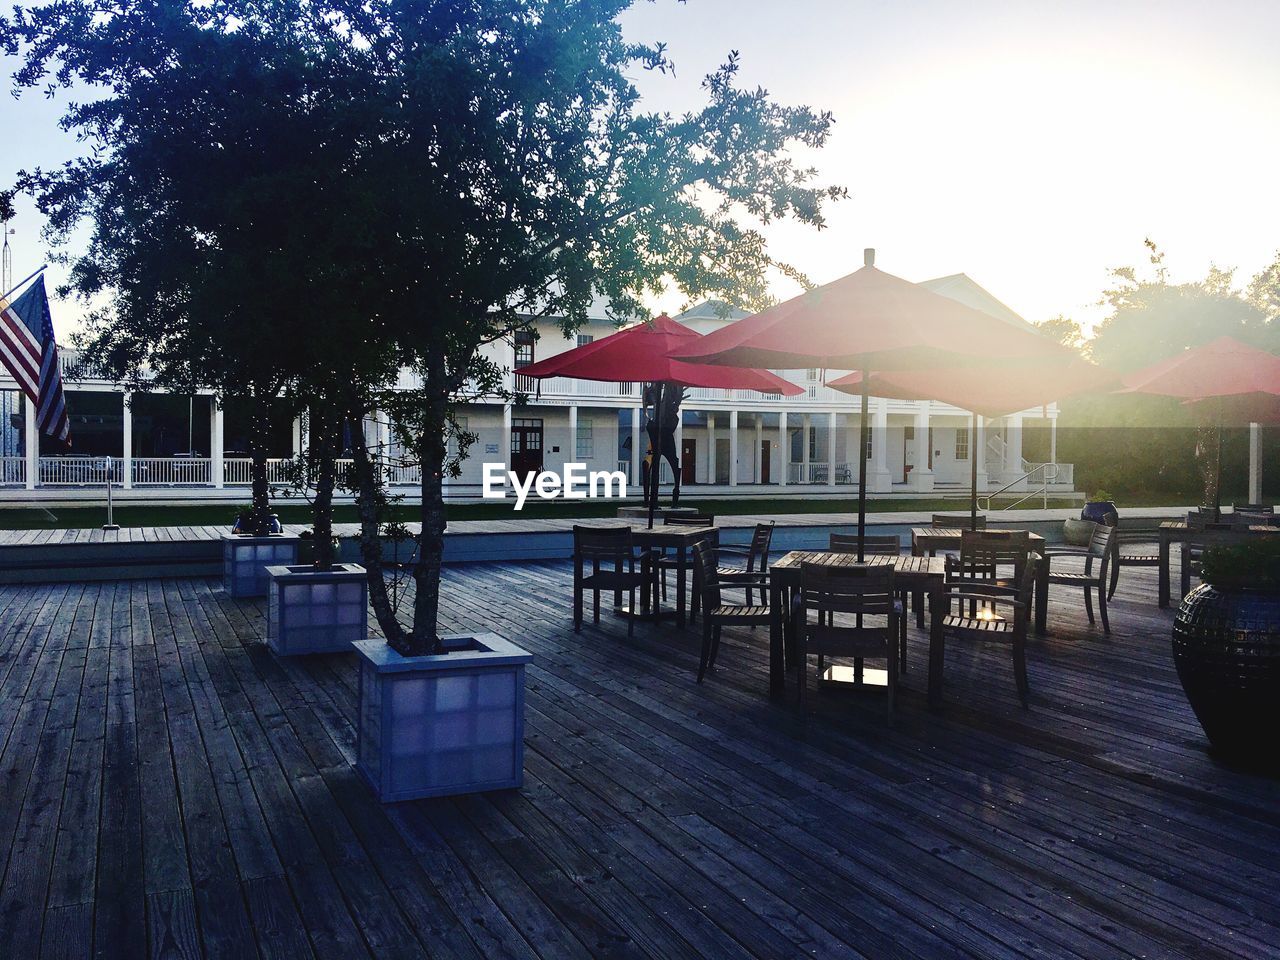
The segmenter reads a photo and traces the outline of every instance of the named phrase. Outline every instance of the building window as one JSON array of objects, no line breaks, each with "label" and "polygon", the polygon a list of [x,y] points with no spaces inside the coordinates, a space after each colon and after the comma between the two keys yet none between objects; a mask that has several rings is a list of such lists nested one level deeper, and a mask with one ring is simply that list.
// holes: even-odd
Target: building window
[{"label": "building window", "polygon": [[576,341],[577,347],[581,347],[591,343],[594,341],[594,336],[589,334],[577,334]]},{"label": "building window", "polygon": [[818,459],[817,430],[810,427],[807,432],[808,436],[809,460],[812,462]]},{"label": "building window", "polygon": [[452,459],[458,457],[460,452],[459,441],[459,435],[468,433],[468,418],[464,417],[456,417],[454,421],[454,428],[449,431],[447,443],[447,456]]},{"label": "building window", "polygon": [[867,433],[866,442],[864,452],[864,459],[868,461],[872,460],[873,454],[873,437],[874,431],[870,430]]},{"label": "building window", "polygon": [[969,428],[962,428],[956,430],[955,447],[955,460],[969,460]]},{"label": "building window", "polygon": [[530,365],[534,362],[534,335],[532,331],[517,331],[514,336],[515,348],[514,366],[517,370]]},{"label": "building window", "polygon": [[806,372],[806,377],[809,382],[816,382],[818,379],[818,368],[808,368]]},{"label": "building window", "polygon": [[594,457],[593,420],[579,417],[577,424],[575,455],[579,459],[589,459]]}]

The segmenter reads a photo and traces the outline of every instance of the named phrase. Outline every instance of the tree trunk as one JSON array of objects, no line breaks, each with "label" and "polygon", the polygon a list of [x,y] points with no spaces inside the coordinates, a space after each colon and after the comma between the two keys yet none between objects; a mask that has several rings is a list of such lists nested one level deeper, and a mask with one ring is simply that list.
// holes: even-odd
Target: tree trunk
[{"label": "tree trunk", "polygon": [[365,567],[370,601],[377,621],[391,647],[402,653],[408,649],[407,634],[399,622],[389,597],[383,572],[382,539],[379,527],[382,496],[382,483],[377,471],[382,467],[369,456],[364,433],[363,411],[349,411],[354,430],[353,456],[358,489],[357,506],[361,527],[359,541],[362,562]]},{"label": "tree trunk", "polygon": [[419,547],[417,563],[414,570],[416,588],[413,627],[409,640],[413,656],[439,652],[438,619],[440,582],[446,520],[443,499],[443,472],[446,453],[446,431],[449,394],[443,385],[444,377],[443,361],[431,361],[428,366],[425,386],[428,390],[419,442],[422,478]]},{"label": "tree trunk", "polygon": [[310,422],[312,427],[311,444],[311,455],[316,466],[315,495],[313,502],[314,570],[322,572],[330,570],[335,559],[332,509],[334,488],[336,481],[336,463],[340,442],[341,421],[333,407],[325,402],[312,405]]},{"label": "tree trunk", "polygon": [[270,533],[270,491],[267,473],[267,447],[270,434],[270,414],[268,402],[259,394],[254,395],[250,412],[250,426],[249,451],[251,459],[251,481],[253,516],[248,533],[258,536],[264,536]]}]

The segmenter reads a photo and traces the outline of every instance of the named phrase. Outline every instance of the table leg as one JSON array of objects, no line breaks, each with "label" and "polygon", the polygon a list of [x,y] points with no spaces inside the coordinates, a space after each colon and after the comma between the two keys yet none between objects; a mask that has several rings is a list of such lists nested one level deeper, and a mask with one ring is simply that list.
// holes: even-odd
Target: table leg
[{"label": "table leg", "polygon": [[676,615],[678,626],[682,628],[686,625],[686,575],[687,553],[685,546],[678,546],[677,562],[677,577],[676,600],[677,608]]},{"label": "table leg", "polygon": [[927,594],[930,608],[930,636],[928,686],[928,703],[931,708],[939,707],[942,702],[942,688],[944,656],[944,644],[943,621],[945,614],[946,591],[943,585],[935,585],[930,587]]},{"label": "table leg", "polygon": [[1162,529],[1159,534],[1158,583],[1158,604],[1160,608],[1168,608],[1170,600],[1170,559],[1171,536]]},{"label": "table leg", "polygon": [[783,606],[781,585],[776,578],[770,577],[768,586],[770,610],[770,696],[776,698],[781,697],[785,690],[785,669],[783,645]]},{"label": "table leg", "polygon": [[1042,556],[1037,566],[1035,585],[1035,629],[1037,634],[1042,635],[1047,632],[1047,613],[1050,567],[1051,557]]}]

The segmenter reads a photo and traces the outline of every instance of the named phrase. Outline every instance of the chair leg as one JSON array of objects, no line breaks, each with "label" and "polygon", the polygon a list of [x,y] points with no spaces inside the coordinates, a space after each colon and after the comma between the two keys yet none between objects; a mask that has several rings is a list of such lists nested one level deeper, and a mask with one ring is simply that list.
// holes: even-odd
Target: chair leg
[{"label": "chair leg", "polygon": [[722,628],[720,624],[716,624],[713,629],[712,634],[713,638],[710,659],[710,665],[714,668],[720,649]]},{"label": "chair leg", "polygon": [[633,586],[629,592],[629,602],[630,608],[633,614],[627,617],[628,625],[628,641],[634,640],[634,627],[636,618],[633,611],[636,611],[636,593]]},{"label": "chair leg", "polygon": [[1107,599],[1113,598],[1118,585],[1119,574],[1120,570],[1120,565],[1118,561],[1113,560],[1110,572],[1110,581]]},{"label": "chair leg", "polygon": [[583,617],[583,592],[580,586],[575,584],[573,603],[573,612],[574,632],[581,632]]},{"label": "chair leg", "polygon": [[600,590],[593,590],[593,617],[594,623],[599,624],[600,620]]},{"label": "chair leg", "polygon": [[1084,592],[1084,600],[1088,622],[1091,624],[1095,623],[1091,591],[1089,587],[1085,587]]},{"label": "chair leg", "polygon": [[908,596],[905,592],[902,594],[903,606],[903,614],[899,617],[900,651],[900,673],[905,674],[908,668],[907,663],[907,627],[909,618],[907,612],[908,600]]},{"label": "chair leg", "polygon": [[697,682],[702,683],[709,664],[710,655],[712,646],[712,634],[713,628],[710,619],[704,616],[703,623],[703,631],[699,670],[697,677]]},{"label": "chair leg", "polygon": [[1110,636],[1110,632],[1107,608],[1107,598],[1104,585],[1099,583],[1098,589],[1099,597],[1099,610],[1104,632],[1104,635]]},{"label": "chair leg", "polygon": [[1028,703],[1028,684],[1026,672],[1025,649],[1025,642],[1015,640],[1013,647],[1013,664],[1015,679],[1022,707],[1027,709]]}]

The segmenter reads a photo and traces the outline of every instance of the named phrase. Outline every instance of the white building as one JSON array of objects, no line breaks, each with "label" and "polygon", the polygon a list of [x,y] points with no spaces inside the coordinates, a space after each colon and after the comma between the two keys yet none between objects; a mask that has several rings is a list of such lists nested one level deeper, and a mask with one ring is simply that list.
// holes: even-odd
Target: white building
[{"label": "white building", "polygon": [[[79,487],[89,496],[105,482],[108,455],[113,478],[135,496],[242,497],[249,478],[241,427],[209,397],[140,396],[127,403],[118,385],[89,380],[66,383],[75,450],[72,456],[35,448],[28,413],[18,449],[0,456],[0,499],[74,498]],[[825,496],[856,493],[859,399],[825,386],[819,369],[776,371],[806,391],[788,398],[740,390],[689,388],[677,434],[685,495]],[[623,470],[635,484],[647,443],[641,424],[640,383],[600,383],[563,378],[535,381],[520,376],[519,368],[616,331],[608,320],[595,319],[567,338],[551,320],[512,343],[492,345],[490,357],[508,371],[508,388],[520,395],[514,403],[500,398],[468,404],[461,414],[465,428],[478,438],[458,478],[446,481],[450,499],[478,498],[484,464],[497,462],[512,470],[559,470],[568,462],[584,463],[589,470]],[[868,493],[915,495],[968,491],[971,456],[977,455],[979,484],[982,489],[1071,491],[1071,465],[1056,465],[1056,405],[1028,410],[979,425],[973,438],[968,412],[942,403],[872,398],[867,470]],[[1020,327],[1027,323],[962,273],[921,284]],[[734,320],[720,305],[704,303],[675,318],[704,334]],[[276,457],[287,457],[306,442],[298,425],[281,422],[276,429]],[[410,496],[420,477],[415,466],[407,465],[396,474]],[[393,432],[383,420],[374,425],[374,435],[395,455]],[[17,390],[12,381],[0,376],[0,389]]]}]

